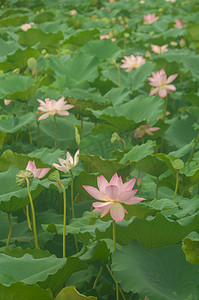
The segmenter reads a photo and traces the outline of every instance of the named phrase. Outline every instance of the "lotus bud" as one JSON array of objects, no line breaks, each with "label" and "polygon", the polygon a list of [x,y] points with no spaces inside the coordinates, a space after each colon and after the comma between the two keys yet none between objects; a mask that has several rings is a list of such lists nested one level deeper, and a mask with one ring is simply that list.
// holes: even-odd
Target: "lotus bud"
[{"label": "lotus bud", "polygon": [[13,74],[19,74],[20,73],[20,69],[18,68],[17,68],[13,70],[12,73]]},{"label": "lotus bud", "polygon": [[186,46],[186,43],[184,39],[181,39],[180,42],[180,47],[183,48]]},{"label": "lotus bud", "polygon": [[51,181],[56,181],[56,182],[60,181],[60,175],[58,170],[57,170],[53,172],[49,175],[48,179]]},{"label": "lotus bud", "polygon": [[47,53],[46,49],[42,49],[41,54],[44,55]]},{"label": "lotus bud", "polygon": [[147,50],[145,56],[149,58],[150,56],[151,58],[151,53],[148,51]]},{"label": "lotus bud", "polygon": [[22,188],[27,186],[27,182],[26,179],[30,180],[29,181],[29,185],[31,185],[34,178],[34,176],[32,172],[27,170],[21,170],[16,176],[16,182],[18,186],[22,187]]},{"label": "lotus bud", "polygon": [[28,67],[32,70],[36,68],[37,68],[37,62],[35,58],[32,57],[28,59],[27,62]]},{"label": "lotus bud", "polygon": [[140,187],[142,186],[142,180],[141,176],[139,176],[137,182],[137,186]]},{"label": "lotus bud", "polygon": [[80,135],[77,127],[75,125],[75,136],[76,142],[79,146],[80,142]]},{"label": "lotus bud", "polygon": [[178,45],[177,42],[173,41],[169,43],[171,44],[170,45],[175,47],[176,46]]}]

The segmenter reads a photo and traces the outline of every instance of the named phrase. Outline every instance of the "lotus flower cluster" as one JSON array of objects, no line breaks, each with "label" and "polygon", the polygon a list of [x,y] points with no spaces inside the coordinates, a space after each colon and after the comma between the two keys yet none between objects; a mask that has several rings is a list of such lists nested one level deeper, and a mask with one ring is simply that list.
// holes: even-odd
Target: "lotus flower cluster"
[{"label": "lotus flower cluster", "polygon": [[149,96],[156,94],[163,98],[167,96],[167,93],[171,94],[171,91],[175,91],[176,89],[177,88],[173,85],[168,84],[175,80],[175,78],[179,75],[177,74],[172,75],[167,78],[166,74],[164,70],[165,69],[162,69],[156,73],[152,72],[153,77],[149,77],[148,80],[150,81],[149,83],[150,85],[156,87],[150,92]]},{"label": "lotus flower cluster", "polygon": [[136,138],[141,138],[146,134],[147,134],[151,136],[155,135],[153,133],[153,132],[158,130],[161,128],[157,127],[153,127],[149,125],[143,125],[139,126],[135,131],[134,136]]},{"label": "lotus flower cluster", "polygon": [[168,51],[168,44],[162,46],[152,45],[151,44],[152,50],[153,52],[157,54],[159,54],[164,53]]},{"label": "lotus flower cluster", "polygon": [[120,176],[119,178],[116,172],[109,182],[102,175],[97,178],[97,180],[99,191],[97,188],[90,186],[82,186],[91,196],[97,200],[104,201],[102,202],[95,202],[92,204],[94,208],[93,212],[102,212],[101,217],[105,216],[109,211],[113,220],[120,222],[124,219],[125,214],[127,212],[121,203],[129,205],[135,204],[146,199],[138,197],[134,197],[137,191],[132,189],[137,179],[132,179],[124,184]]},{"label": "lotus flower cluster", "polygon": [[124,64],[119,67],[122,68],[126,69],[127,72],[131,71],[132,69],[136,69],[140,67],[141,65],[145,63],[145,59],[143,57],[139,56],[137,56],[131,55],[130,57],[126,56],[123,57],[125,58],[121,60]]},{"label": "lotus flower cluster", "polygon": [[66,155],[66,160],[62,159],[63,158],[58,158],[59,161],[61,165],[59,165],[55,163],[53,163],[53,166],[57,169],[65,173],[66,173],[71,169],[76,166],[79,160],[79,150],[77,150],[74,156],[74,160],[68,151]]},{"label": "lotus flower cluster", "polygon": [[50,170],[50,168],[38,168],[37,170],[35,163],[35,161],[29,161],[27,166],[26,169],[27,170],[32,172],[34,176],[34,177],[41,178],[45,176]]},{"label": "lotus flower cluster", "polygon": [[57,101],[53,99],[51,100],[48,98],[45,99],[45,102],[39,99],[36,100],[40,103],[40,107],[39,105],[38,109],[43,115],[38,118],[38,122],[39,121],[46,118],[50,115],[55,115],[56,113],[60,115],[61,116],[68,116],[69,114],[68,110],[74,107],[74,105],[65,104],[68,103],[66,102],[64,97],[62,97]]},{"label": "lotus flower cluster", "polygon": [[145,15],[144,18],[144,24],[148,24],[147,25],[151,24],[155,22],[159,19],[159,16],[156,17],[155,14],[147,14],[149,15]]}]

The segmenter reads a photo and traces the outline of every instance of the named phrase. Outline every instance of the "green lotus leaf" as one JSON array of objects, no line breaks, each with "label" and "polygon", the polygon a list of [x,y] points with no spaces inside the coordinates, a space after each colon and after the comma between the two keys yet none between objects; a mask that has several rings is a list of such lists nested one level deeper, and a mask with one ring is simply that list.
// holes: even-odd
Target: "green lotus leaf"
[{"label": "green lotus leaf", "polygon": [[30,286],[25,284],[21,282],[17,282],[12,284],[8,287],[1,284],[0,285],[0,296],[1,300],[16,300],[14,299],[21,300],[27,299],[30,300],[36,300],[34,299],[43,300],[53,300],[53,297],[51,292],[48,288],[48,290],[44,290],[42,289],[37,285]]},{"label": "green lotus leaf", "polygon": [[34,259],[31,255],[27,254],[20,258],[17,258],[0,253],[1,270],[0,271],[0,282],[5,286],[9,286],[13,283],[18,282],[22,282],[29,285],[34,285],[35,283],[44,281],[51,275],[56,274],[59,269],[63,268],[66,263],[66,259],[58,258],[54,255],[52,255],[49,257]]},{"label": "green lotus leaf", "polygon": [[136,241],[132,241],[128,246],[114,252],[112,258],[113,262],[112,265],[112,269],[115,277],[122,289],[127,292],[138,293],[142,297],[148,296],[149,299],[158,300],[184,300],[191,294],[195,296],[195,290],[199,279],[198,266],[194,266],[187,262],[186,261],[180,246],[176,245],[168,247],[148,250],[143,247]]},{"label": "green lotus leaf", "polygon": [[71,287],[66,287],[62,289],[58,295],[57,294],[56,300],[73,300],[71,299],[78,300],[95,300],[98,298],[91,296],[85,296],[81,294],[76,290],[74,286],[69,286]]}]

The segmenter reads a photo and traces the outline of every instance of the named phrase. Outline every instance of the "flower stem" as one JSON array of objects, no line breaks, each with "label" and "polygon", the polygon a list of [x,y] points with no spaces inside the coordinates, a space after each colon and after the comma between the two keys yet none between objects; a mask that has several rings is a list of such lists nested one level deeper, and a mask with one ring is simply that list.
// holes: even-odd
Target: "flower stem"
[{"label": "flower stem", "polygon": [[166,118],[167,106],[168,97],[167,99],[167,96],[164,100],[164,107],[163,116],[163,120],[167,119]]},{"label": "flower stem", "polygon": [[155,199],[157,199],[158,193],[158,187],[159,181],[159,177],[157,177],[156,182],[156,188]]},{"label": "flower stem", "polygon": [[121,88],[121,81],[120,70],[120,66],[119,68],[118,64],[115,64],[116,69],[117,67],[118,81],[118,88]]},{"label": "flower stem", "polygon": [[99,279],[101,275],[103,268],[103,266],[101,266],[98,274],[93,285],[93,289],[96,289],[96,286]]},{"label": "flower stem", "polygon": [[26,205],[26,215],[29,229],[31,230],[29,231],[32,231],[31,222],[30,223],[29,209],[28,205]]},{"label": "flower stem", "polygon": [[113,220],[113,249],[116,250],[116,227],[115,220]]},{"label": "flower stem", "polygon": [[66,192],[63,184],[60,180],[59,183],[61,185],[63,192],[64,208],[64,217],[63,232],[63,258],[67,257],[66,256],[65,244],[66,236]]},{"label": "flower stem", "polygon": [[12,225],[10,213],[6,214],[8,215],[9,231],[8,238],[7,237],[6,245],[6,249],[9,249],[9,246],[12,233]]},{"label": "flower stem", "polygon": [[54,114],[54,123],[55,137],[55,145],[54,143],[56,149],[57,146],[57,131],[56,126],[57,128],[56,123],[56,117]]},{"label": "flower stem", "polygon": [[199,141],[199,134],[198,134],[195,140],[195,143],[189,158],[189,162],[191,160],[194,154],[194,153]]},{"label": "flower stem", "polygon": [[[71,180],[71,200],[72,214],[72,218],[75,218],[74,207],[74,190],[73,186],[74,186],[73,174],[71,169],[70,168]],[[75,243],[76,251],[79,252],[78,244],[76,238],[74,234],[74,239]]]},{"label": "flower stem", "polygon": [[39,121],[37,121],[37,148],[39,148],[39,136],[40,132]]},{"label": "flower stem", "polygon": [[33,228],[34,238],[34,242],[35,248],[39,248],[38,243],[37,233],[36,229],[36,225],[35,214],[33,202],[32,197],[30,192],[29,181],[29,180],[26,176],[25,180],[26,178],[27,185],[27,189],[29,197],[31,208],[32,216]]},{"label": "flower stem", "polygon": [[[114,252],[116,249],[116,227],[115,220],[113,220],[113,246]],[[116,300],[119,300],[119,288],[117,280],[116,283]]]},{"label": "flower stem", "polygon": [[174,196],[173,200],[175,200],[178,188],[179,178],[179,170],[177,170],[176,173],[176,184],[175,189]]},{"label": "flower stem", "polygon": [[[107,268],[111,276],[115,283],[117,283],[116,279],[115,278],[108,265],[109,264],[106,264],[106,268]],[[119,286],[119,290],[123,299],[126,300],[125,296],[121,288]]]}]

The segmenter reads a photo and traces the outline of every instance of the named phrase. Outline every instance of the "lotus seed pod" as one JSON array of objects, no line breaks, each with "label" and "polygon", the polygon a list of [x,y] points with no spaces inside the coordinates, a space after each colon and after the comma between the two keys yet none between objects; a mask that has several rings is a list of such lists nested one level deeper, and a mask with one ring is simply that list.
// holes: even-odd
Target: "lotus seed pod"
[{"label": "lotus seed pod", "polygon": [[120,141],[120,137],[119,136],[115,131],[112,135],[111,139],[111,143],[114,143],[116,141]]},{"label": "lotus seed pod", "polygon": [[30,180],[29,181],[29,185],[31,185],[34,178],[34,176],[32,172],[27,170],[21,170],[16,176],[16,182],[18,186],[22,187],[22,188],[27,186],[27,182],[26,179]]},{"label": "lotus seed pod", "polygon": [[28,59],[27,62],[28,67],[32,70],[36,68],[37,68],[37,62],[35,58],[32,57]]},{"label": "lotus seed pod", "polygon": [[47,53],[46,49],[42,49],[41,54],[44,55]]},{"label": "lotus seed pod", "polygon": [[49,175],[48,179],[51,181],[56,181],[56,182],[60,180],[60,175],[58,170],[57,170],[53,172]]},{"label": "lotus seed pod", "polygon": [[127,38],[131,37],[130,36],[130,34],[126,32],[125,34],[124,32],[124,37]]},{"label": "lotus seed pod", "polygon": [[172,162],[172,166],[177,170],[179,170],[183,168],[184,166],[184,162],[180,159],[176,159]]},{"label": "lotus seed pod", "polygon": [[173,41],[169,43],[171,44],[170,45],[175,47],[176,46],[178,45],[177,42]]}]

